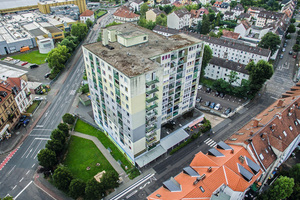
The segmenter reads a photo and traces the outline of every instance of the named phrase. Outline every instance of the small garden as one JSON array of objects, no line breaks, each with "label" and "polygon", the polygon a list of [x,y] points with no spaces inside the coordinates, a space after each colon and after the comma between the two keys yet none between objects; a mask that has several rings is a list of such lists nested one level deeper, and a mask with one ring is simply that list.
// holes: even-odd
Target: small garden
[{"label": "small garden", "polygon": [[107,13],[107,11],[105,10],[98,9],[100,10],[95,11],[95,18],[97,19],[101,17]]},{"label": "small garden", "polygon": [[33,113],[40,103],[42,101],[33,101],[32,105],[30,105],[27,109],[26,113]]},{"label": "small garden", "polygon": [[38,52],[40,51],[36,50],[34,51],[28,51],[21,53],[17,55],[11,56],[12,58],[22,60],[20,61],[28,62],[34,64],[44,64],[46,61],[46,57],[47,59],[48,54],[42,54]]}]

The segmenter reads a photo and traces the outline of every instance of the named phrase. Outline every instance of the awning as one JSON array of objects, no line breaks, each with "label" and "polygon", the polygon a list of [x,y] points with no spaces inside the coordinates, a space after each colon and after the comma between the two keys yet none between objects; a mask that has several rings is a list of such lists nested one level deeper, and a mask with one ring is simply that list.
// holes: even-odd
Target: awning
[{"label": "awning", "polygon": [[195,120],[189,125],[189,129],[190,128],[199,123],[203,121],[205,119],[202,117],[200,118]]},{"label": "awning", "polygon": [[159,145],[148,152],[142,155],[135,160],[135,163],[141,168],[143,167],[152,161],[159,157],[165,153],[166,153],[166,150],[160,145]]},{"label": "awning", "polygon": [[2,130],[0,132],[0,136],[4,136],[5,133],[9,126],[9,124],[6,124]]},{"label": "awning", "polygon": [[182,129],[178,129],[178,130],[170,134],[162,139],[161,139],[160,143],[162,147],[166,150],[170,149],[170,148],[184,140],[189,137],[189,134],[187,133]]}]

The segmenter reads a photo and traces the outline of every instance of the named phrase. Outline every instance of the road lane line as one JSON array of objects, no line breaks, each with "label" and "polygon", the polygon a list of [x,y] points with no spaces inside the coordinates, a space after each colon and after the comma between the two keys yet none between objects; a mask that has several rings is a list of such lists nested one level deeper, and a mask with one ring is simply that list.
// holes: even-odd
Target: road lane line
[{"label": "road lane line", "polygon": [[18,195],[17,193],[17,196],[13,199],[15,200],[24,192],[24,190],[28,189],[26,188],[30,186],[29,185],[34,181],[30,181],[21,191]]},{"label": "road lane line", "polygon": [[14,166],[7,174],[7,176],[11,173],[16,166],[15,164]]},{"label": "road lane line", "polygon": [[43,140],[40,140],[39,144],[37,145],[34,151],[33,151],[31,156],[29,157],[33,157],[33,156],[38,149],[40,145]]},{"label": "road lane line", "polygon": [[208,138],[203,142],[208,142],[206,141],[210,140],[212,139]]},{"label": "road lane line", "polygon": [[49,196],[53,199],[56,200],[53,196],[52,196],[46,191],[39,186],[35,183],[33,184],[37,187]]},{"label": "road lane line", "polygon": [[34,139],[32,142],[25,152],[22,156],[21,158],[23,158],[28,150],[29,150],[34,141]]},{"label": "road lane line", "polygon": [[32,169],[35,165],[34,163],[32,166]]},{"label": "road lane line", "polygon": [[49,138],[35,138],[35,140],[52,140]]},{"label": "road lane line", "polygon": [[21,182],[24,178],[23,176],[19,182]]},{"label": "road lane line", "polygon": [[27,175],[30,171],[29,169],[26,174]]},{"label": "road lane line", "polygon": [[33,147],[29,152],[27,156],[26,157],[27,159],[29,155],[33,149]]},{"label": "road lane line", "polygon": [[35,156],[34,158],[35,160],[37,156],[41,150],[39,150]]},{"label": "road lane line", "polygon": [[17,186],[18,185],[15,185],[12,190],[14,190]]}]

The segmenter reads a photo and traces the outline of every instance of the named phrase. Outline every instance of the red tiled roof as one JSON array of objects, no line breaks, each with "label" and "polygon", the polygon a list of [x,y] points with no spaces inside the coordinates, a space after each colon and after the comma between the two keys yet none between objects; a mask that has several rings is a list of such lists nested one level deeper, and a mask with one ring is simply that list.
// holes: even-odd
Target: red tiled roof
[{"label": "red tiled roof", "polygon": [[6,93],[8,94],[4,97],[0,96],[1,99],[0,104],[4,102],[10,95],[12,92],[8,89],[4,87],[3,86],[1,83],[0,87],[0,91],[8,92]]},{"label": "red tiled roof", "polygon": [[221,36],[234,39],[238,39],[240,35],[241,34],[237,33],[223,29],[225,30],[222,31],[223,35]]},{"label": "red tiled roof", "polygon": [[123,6],[121,7],[118,9],[117,9],[113,15],[120,17],[127,18],[136,18],[140,16],[129,10],[131,9],[127,8],[129,7]]},{"label": "red tiled roof", "polygon": [[85,11],[80,15],[81,17],[86,16],[91,16],[95,13],[94,12],[90,10],[87,10]]},{"label": "red tiled roof", "polygon": [[8,77],[6,81],[1,81],[0,86],[1,86],[11,91],[12,89],[12,87],[17,87],[20,91],[21,89],[21,79],[17,77],[16,78]]},{"label": "red tiled roof", "polygon": [[[231,145],[234,151],[230,150],[216,149],[225,156],[221,157],[217,157],[207,154],[205,155],[201,152],[197,153],[194,158],[190,165],[199,175],[205,174],[205,178],[201,179],[199,182],[195,183],[196,177],[192,177],[182,172],[175,177],[174,179],[180,184],[181,188],[181,192],[172,192],[167,189],[162,187],[157,190],[149,196],[148,195],[148,200],[161,199],[170,199],[174,200],[185,199],[209,199],[212,195],[220,186],[225,185],[229,186],[232,190],[236,191],[243,192],[252,185],[254,181],[258,179],[262,173],[260,169],[256,176],[249,167],[246,161],[242,161],[241,156],[244,158],[246,157],[254,162],[251,156],[245,148],[241,146]],[[252,173],[253,177],[249,182],[243,178],[238,168],[238,164],[242,166],[251,173]],[[199,189],[200,185],[204,190]],[[211,166],[211,171],[207,170]],[[159,193],[160,197],[156,197]]]}]

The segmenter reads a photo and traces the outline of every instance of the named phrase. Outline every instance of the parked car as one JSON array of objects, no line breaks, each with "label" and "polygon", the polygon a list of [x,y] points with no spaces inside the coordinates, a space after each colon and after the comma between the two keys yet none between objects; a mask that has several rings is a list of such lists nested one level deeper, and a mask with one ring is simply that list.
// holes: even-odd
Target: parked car
[{"label": "parked car", "polygon": [[221,94],[217,91],[216,90],[215,96],[219,96]]},{"label": "parked car", "polygon": [[214,109],[214,108],[216,104],[212,102],[210,105],[210,108]]},{"label": "parked car", "polygon": [[225,115],[229,115],[227,114],[231,113],[232,109],[231,111],[231,108],[227,108],[224,112]]},{"label": "parked car", "polygon": [[282,52],[285,52],[285,48],[284,49],[283,47]]},{"label": "parked car", "polygon": [[28,64],[28,62],[24,62],[20,65],[23,66],[24,66]]},{"label": "parked car", "polygon": [[292,55],[293,53],[293,51],[289,51],[289,54]]},{"label": "parked car", "polygon": [[198,85],[198,90],[202,89],[202,85]]},{"label": "parked car", "polygon": [[34,100],[39,101],[41,101],[45,98],[41,97],[35,97]]},{"label": "parked car", "polygon": [[206,90],[207,93],[210,93],[211,92],[211,88],[208,87]]},{"label": "parked car", "polygon": [[23,125],[26,126],[27,126],[30,120],[28,119],[26,119],[23,121]]},{"label": "parked car", "polygon": [[31,69],[39,67],[39,65],[35,64],[31,65],[30,64],[30,69]]},{"label": "parked car", "polygon": [[221,109],[221,105],[219,103],[215,105],[217,106],[214,107],[215,110],[220,110]]},{"label": "parked car", "polygon": [[206,101],[205,104],[205,106],[208,106],[206,107],[210,106],[210,101]]},{"label": "parked car", "polygon": [[50,73],[46,73],[44,77],[46,78],[50,78],[48,77],[52,74]]},{"label": "parked car", "polygon": [[21,127],[23,123],[21,122],[17,123],[17,124],[14,129],[17,130]]},{"label": "parked car", "polygon": [[297,57],[296,53],[294,56],[293,54],[293,58],[297,58]]},{"label": "parked car", "polygon": [[287,42],[285,42],[283,46],[286,47],[287,46]]},{"label": "parked car", "polygon": [[19,121],[22,122],[28,117],[25,115],[23,115],[21,116]]},{"label": "parked car", "polygon": [[16,64],[20,62],[20,60],[18,59],[16,60],[14,60],[13,63]]},{"label": "parked car", "polygon": [[225,94],[224,93],[220,93],[219,97],[220,96],[222,98],[226,97],[225,96]]},{"label": "parked car", "polygon": [[280,59],[284,58],[283,57],[283,54],[280,54]]},{"label": "parked car", "polygon": [[196,99],[196,102],[200,103],[202,101],[202,97],[200,97]]}]

